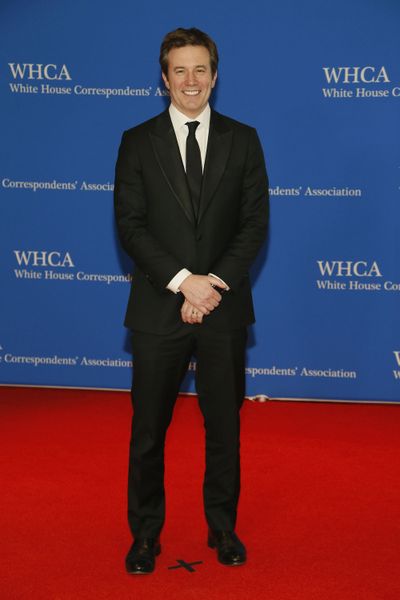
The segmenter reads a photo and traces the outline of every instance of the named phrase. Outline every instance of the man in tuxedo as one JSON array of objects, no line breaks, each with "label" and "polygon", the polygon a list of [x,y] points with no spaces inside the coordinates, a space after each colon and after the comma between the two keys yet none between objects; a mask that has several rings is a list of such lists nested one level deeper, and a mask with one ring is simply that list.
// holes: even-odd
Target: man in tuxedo
[{"label": "man in tuxedo", "polygon": [[163,79],[170,95],[171,103],[167,111],[123,133],[116,167],[115,206],[117,225],[122,245],[135,265],[125,324],[132,332],[134,374],[132,389],[133,414],[128,487],[128,519],[134,542],[126,558],[127,572],[134,574],[151,573],[161,549],[159,538],[165,517],[164,477],[164,442],[178,392],[192,355],[196,357],[196,388],[206,431],[206,468],[203,491],[205,514],[209,529],[208,546],[216,549],[218,561],[234,567],[247,561],[245,547],[234,532],[240,486],[239,441],[239,413],[244,396],[246,326],[255,321],[248,271],[266,236],[268,213],[267,178],[262,150],[255,129],[214,112],[208,104],[217,79],[218,52],[215,44],[208,35],[196,29],[180,29],[166,35],[161,46],[160,61]]}]

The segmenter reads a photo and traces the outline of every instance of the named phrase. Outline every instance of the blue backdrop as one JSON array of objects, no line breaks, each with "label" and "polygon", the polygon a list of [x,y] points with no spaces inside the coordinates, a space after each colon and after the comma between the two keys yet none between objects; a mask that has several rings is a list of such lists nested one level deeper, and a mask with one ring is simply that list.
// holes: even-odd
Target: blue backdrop
[{"label": "blue backdrop", "polygon": [[[119,247],[113,222],[112,193],[115,161],[122,131],[162,111],[168,103],[159,73],[158,52],[162,35],[178,26],[196,26],[210,33],[219,46],[221,59],[214,105],[219,111],[256,127],[263,143],[270,177],[271,219],[269,240],[252,272],[258,321],[251,331],[247,362],[247,394],[275,397],[400,401],[399,237],[400,203],[399,133],[400,71],[399,3],[394,0],[321,0],[204,1],[195,8],[178,0],[142,2],[87,0],[74,3],[63,0],[2,2],[1,15],[1,225],[0,383],[129,389],[131,376],[129,337],[122,324],[129,289],[131,264]],[[194,389],[190,370],[183,389]]]}]

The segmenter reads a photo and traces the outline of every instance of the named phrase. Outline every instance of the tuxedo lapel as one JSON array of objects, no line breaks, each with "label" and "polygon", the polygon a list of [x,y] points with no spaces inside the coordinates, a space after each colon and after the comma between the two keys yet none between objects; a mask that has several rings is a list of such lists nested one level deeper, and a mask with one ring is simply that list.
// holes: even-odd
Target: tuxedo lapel
[{"label": "tuxedo lapel", "polygon": [[154,127],[150,133],[150,137],[157,160],[167,182],[189,221],[195,226],[193,210],[189,190],[187,185],[186,176],[174,130],[167,110],[156,119]]},{"label": "tuxedo lapel", "polygon": [[211,115],[210,128],[202,186],[198,221],[200,222],[210,203],[226,167],[231,148],[232,140],[232,132],[221,115],[212,111]]}]

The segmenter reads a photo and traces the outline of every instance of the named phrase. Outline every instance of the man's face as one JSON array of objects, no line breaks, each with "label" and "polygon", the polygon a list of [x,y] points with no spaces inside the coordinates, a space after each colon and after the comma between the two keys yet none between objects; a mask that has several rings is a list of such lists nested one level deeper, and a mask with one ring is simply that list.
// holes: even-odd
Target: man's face
[{"label": "man's face", "polygon": [[215,84],[217,77],[217,73],[212,77],[210,62],[210,55],[208,49],[202,46],[196,46],[188,45],[180,48],[173,48],[168,54],[168,72],[167,77],[163,72],[162,76],[166,86],[170,93],[171,102],[177,109],[190,118],[195,118],[201,113],[207,104],[212,90]]}]

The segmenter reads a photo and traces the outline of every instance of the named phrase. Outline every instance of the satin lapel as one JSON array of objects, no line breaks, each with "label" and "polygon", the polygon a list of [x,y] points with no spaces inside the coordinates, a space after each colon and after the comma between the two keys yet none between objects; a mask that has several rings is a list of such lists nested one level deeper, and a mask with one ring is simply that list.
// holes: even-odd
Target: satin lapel
[{"label": "satin lapel", "polygon": [[190,195],[186,181],[186,177],[178,145],[168,111],[164,111],[156,121],[154,129],[150,133],[150,137],[157,160],[165,178],[170,188],[184,212],[189,221],[194,225],[194,218]]},{"label": "satin lapel", "polygon": [[226,167],[230,152],[232,141],[232,132],[221,116],[213,111],[211,114],[210,131],[207,147],[207,152],[203,177],[199,216],[198,221],[200,222],[210,203]]}]

